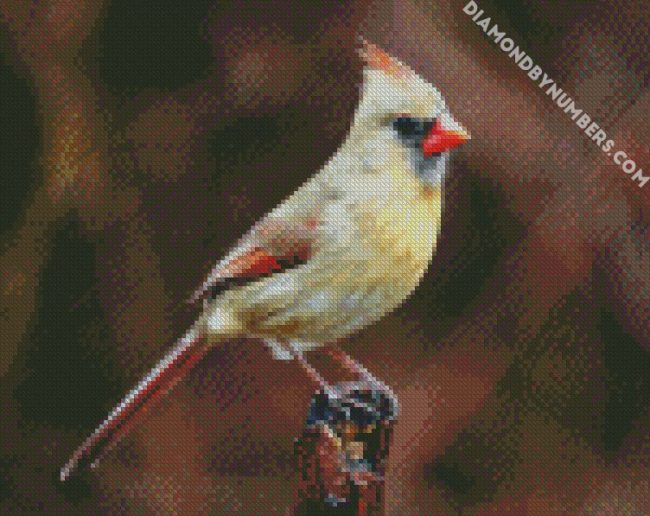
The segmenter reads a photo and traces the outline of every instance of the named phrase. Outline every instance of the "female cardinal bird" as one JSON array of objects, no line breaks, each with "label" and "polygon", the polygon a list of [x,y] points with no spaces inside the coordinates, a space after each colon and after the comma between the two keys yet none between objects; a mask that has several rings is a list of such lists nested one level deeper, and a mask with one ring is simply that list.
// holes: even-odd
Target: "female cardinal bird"
[{"label": "female cardinal bird", "polygon": [[[400,305],[418,285],[432,257],[441,220],[442,189],[449,152],[470,137],[451,117],[439,92],[416,73],[374,45],[362,40],[361,54],[365,62],[362,95],[346,140],[324,168],[254,226],[225,258],[217,264],[192,300],[204,300],[203,313],[181,340],[125,398],[61,468],[60,477],[64,481],[82,461],[96,464],[101,452],[105,452],[159,396],[167,392],[211,347],[232,338],[249,337],[264,339],[276,358],[297,358],[311,376],[324,385],[322,378],[305,360],[301,352],[336,341],[372,323]],[[343,354],[344,365],[375,381],[362,366]]]}]

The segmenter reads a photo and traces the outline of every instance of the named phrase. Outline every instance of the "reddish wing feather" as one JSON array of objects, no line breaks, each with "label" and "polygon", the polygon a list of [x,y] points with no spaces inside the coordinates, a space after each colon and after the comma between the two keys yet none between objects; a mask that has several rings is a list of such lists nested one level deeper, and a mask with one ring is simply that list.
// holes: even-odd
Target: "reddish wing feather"
[{"label": "reddish wing feather", "polygon": [[238,277],[247,278],[255,278],[264,275],[270,274],[275,271],[281,270],[282,266],[276,257],[272,255],[263,249],[254,248],[249,250],[244,254],[238,256],[231,261],[223,270],[223,277],[229,277],[234,278]]},{"label": "reddish wing feather", "polygon": [[298,224],[289,225],[277,220],[269,221],[257,228],[250,239],[249,245],[243,245],[231,256],[221,263],[213,270],[199,290],[190,299],[194,301],[202,297],[215,286],[227,286],[228,280],[245,279],[252,280],[285,270],[308,260],[311,254],[314,235],[320,220],[316,217],[311,217]]}]

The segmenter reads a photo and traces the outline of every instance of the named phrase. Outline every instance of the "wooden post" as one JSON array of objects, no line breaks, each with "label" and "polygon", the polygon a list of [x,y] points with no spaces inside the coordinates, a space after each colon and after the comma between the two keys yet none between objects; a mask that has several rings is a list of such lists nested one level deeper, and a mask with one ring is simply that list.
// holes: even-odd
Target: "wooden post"
[{"label": "wooden post", "polygon": [[372,515],[381,513],[384,474],[389,452],[390,437],[397,414],[397,400],[392,392],[378,389],[376,385],[359,382],[343,382],[333,386],[329,394],[321,390],[314,395],[302,436],[296,440],[295,448],[300,476],[294,511],[296,515]]}]

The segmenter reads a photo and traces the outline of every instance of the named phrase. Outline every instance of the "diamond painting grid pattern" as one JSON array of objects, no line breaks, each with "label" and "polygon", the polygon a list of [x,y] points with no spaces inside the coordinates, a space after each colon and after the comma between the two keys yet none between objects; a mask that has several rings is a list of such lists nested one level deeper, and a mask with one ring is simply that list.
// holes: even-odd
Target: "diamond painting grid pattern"
[{"label": "diamond painting grid pattern", "polygon": [[[29,3],[10,1],[0,4],[1,46],[0,162],[2,169],[1,266],[2,418],[0,446],[0,511],[4,514],[56,513],[273,514],[295,507],[299,475],[293,439],[302,435],[315,387],[296,361],[276,361],[261,341],[234,339],[209,352],[180,384],[96,468],[60,483],[57,470],[119,400],[160,358],[198,315],[199,306],[184,303],[213,265],[247,229],[323,166],[345,139],[359,98],[362,65],[355,51],[359,32],[397,57],[440,90],[453,114],[472,134],[472,141],[455,150],[445,179],[442,221],[434,258],[417,291],[397,310],[339,345],[395,391],[400,406],[382,487],[384,511],[389,514],[641,514],[648,505],[648,431],[650,280],[649,191],[636,185],[462,10],[466,2],[362,1],[343,4],[291,2],[160,2],[158,7],[115,1]],[[507,5],[493,0],[478,3],[641,167],[648,168],[647,23],[642,1],[578,5],[522,0]],[[330,382],[349,379],[325,350],[305,352],[310,364]]]}]

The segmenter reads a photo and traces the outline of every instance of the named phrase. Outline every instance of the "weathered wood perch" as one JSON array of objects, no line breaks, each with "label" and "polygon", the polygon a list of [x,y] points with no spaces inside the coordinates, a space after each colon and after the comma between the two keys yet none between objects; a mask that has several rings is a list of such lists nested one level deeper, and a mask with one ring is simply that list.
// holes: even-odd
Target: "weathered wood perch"
[{"label": "weathered wood perch", "polygon": [[296,440],[295,448],[300,476],[294,509],[295,515],[335,514],[358,515],[379,514],[381,510],[384,476],[389,450],[391,432],[398,413],[397,399],[392,392],[380,389],[375,385],[359,382],[343,382],[334,385],[331,392],[318,391],[313,398],[302,436]]}]

